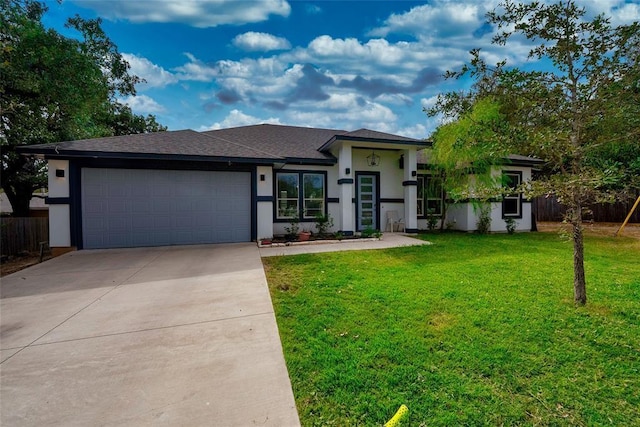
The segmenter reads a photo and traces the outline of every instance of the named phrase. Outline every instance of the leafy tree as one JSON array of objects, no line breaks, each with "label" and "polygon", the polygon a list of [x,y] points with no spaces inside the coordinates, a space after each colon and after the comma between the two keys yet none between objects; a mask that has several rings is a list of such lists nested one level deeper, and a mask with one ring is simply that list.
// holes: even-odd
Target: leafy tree
[{"label": "leafy tree", "polygon": [[[490,68],[482,58],[480,50],[472,50],[470,63],[457,72],[448,73],[449,78],[470,75],[476,83],[469,92],[442,95],[430,114],[441,113],[451,119],[464,118],[480,102],[489,97],[498,105],[504,126],[497,141],[501,148],[515,153],[535,156],[547,161],[542,175],[532,182],[529,191],[530,195],[553,195],[567,208],[565,220],[571,225],[574,254],[574,301],[581,306],[587,302],[582,217],[587,206],[594,203],[612,201],[628,194],[630,189],[639,187],[640,145],[637,138],[640,133],[639,23],[613,27],[605,16],[600,15],[590,20],[585,19],[586,11],[570,0],[548,5],[538,2],[523,4],[506,1],[488,15],[488,22],[499,29],[493,43],[505,45],[516,35],[531,42],[533,46],[527,56],[539,66],[533,71],[507,67],[505,60]],[[469,142],[469,138],[461,138],[457,144],[465,147]],[[482,123],[478,123],[481,130],[487,127]]]},{"label": "leafy tree", "polygon": [[430,160],[442,178],[446,193],[455,202],[466,199],[483,202],[497,196],[500,190],[498,185],[500,177],[496,177],[492,172],[493,166],[501,164],[509,153],[503,141],[503,132],[506,125],[504,116],[500,113],[500,104],[490,97],[477,100],[457,116],[457,120],[439,126],[432,136],[434,143],[434,149]]},{"label": "leafy tree", "polygon": [[81,40],[67,38],[52,29],[47,29],[40,23],[47,6],[34,0],[0,0],[0,113],[0,143],[2,162],[2,186],[12,206],[15,216],[27,216],[33,191],[46,185],[46,166],[43,162],[20,155],[15,151],[18,146],[95,137],[163,130],[153,116],[144,117],[134,115],[130,108],[117,102],[118,96],[135,95],[135,85],[142,79],[129,74],[129,66],[102,29],[100,20],[85,20],[77,16],[69,19],[66,25],[80,32]]}]

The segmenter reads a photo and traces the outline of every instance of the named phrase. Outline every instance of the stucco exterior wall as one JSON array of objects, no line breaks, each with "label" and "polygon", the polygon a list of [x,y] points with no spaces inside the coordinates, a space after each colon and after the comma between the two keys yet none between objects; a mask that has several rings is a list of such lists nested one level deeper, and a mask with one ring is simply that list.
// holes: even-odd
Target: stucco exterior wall
[{"label": "stucco exterior wall", "polygon": [[[258,166],[256,170],[256,194],[258,199],[256,212],[257,218],[257,239],[273,237],[273,201],[261,201],[260,198],[268,199],[273,197],[273,168],[270,166]],[[264,176],[264,182],[262,179]]]},{"label": "stucco exterior wall", "polygon": [[[52,248],[66,248],[71,246],[70,213],[70,209],[69,204],[60,204],[56,203],[56,199],[60,199],[69,198],[70,194],[69,185],[69,177],[70,169],[68,160],[48,160],[48,197],[52,200],[49,207],[49,246]],[[56,177],[56,170],[64,170],[64,177]]]},{"label": "stucco exterior wall", "polygon": [[[478,205],[473,203],[469,202],[452,204],[448,206],[445,221],[445,225],[449,223],[453,224],[453,229],[463,231],[475,231],[477,228],[477,223],[480,211]],[[490,232],[507,232],[506,223],[503,218],[502,203],[501,201],[490,202],[491,208],[491,221]],[[523,199],[521,209],[521,218],[513,218],[516,222],[516,231],[530,231],[532,228],[532,203]],[[522,183],[531,179],[532,172],[530,167],[505,165],[499,168],[495,168],[493,172],[493,176],[499,176],[505,171],[516,171],[522,173]],[[425,218],[418,221],[420,229],[427,230],[427,222]]]}]

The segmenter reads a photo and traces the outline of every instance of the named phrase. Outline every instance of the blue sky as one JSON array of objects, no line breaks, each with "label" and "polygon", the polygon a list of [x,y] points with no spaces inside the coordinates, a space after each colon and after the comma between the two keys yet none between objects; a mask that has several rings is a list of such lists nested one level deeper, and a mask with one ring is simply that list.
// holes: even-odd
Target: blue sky
[{"label": "blue sky", "polygon": [[[102,17],[104,29],[131,65],[131,71],[148,82],[137,86],[138,96],[124,100],[138,114],[152,114],[171,130],[187,129],[206,130],[262,123],[272,123],[352,130],[366,128],[418,138],[427,138],[438,124],[437,118],[427,118],[422,108],[431,106],[439,93],[460,89],[466,83],[442,80],[444,71],[458,69],[468,58],[468,50],[481,47],[488,62],[495,63],[505,57],[511,65],[522,66],[530,46],[516,39],[506,48],[491,45],[492,29],[484,24],[484,15],[498,4],[497,0],[477,1],[319,1],[275,0],[253,1],[225,0],[64,0],[62,4],[50,0],[44,23],[70,36],[75,35],[64,27],[65,19],[76,14],[89,18]],[[590,15],[606,13],[616,25],[640,20],[639,0],[580,0]]]}]

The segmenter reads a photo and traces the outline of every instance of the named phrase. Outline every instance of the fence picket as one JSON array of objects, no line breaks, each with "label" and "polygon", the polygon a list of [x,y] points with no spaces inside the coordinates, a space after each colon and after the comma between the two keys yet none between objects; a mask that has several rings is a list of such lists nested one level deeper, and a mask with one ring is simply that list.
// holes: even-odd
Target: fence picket
[{"label": "fence picket", "polygon": [[15,255],[24,252],[36,252],[40,250],[40,242],[48,242],[49,238],[49,229],[48,218],[44,217],[2,217],[0,220],[0,252],[3,256],[8,255]]}]

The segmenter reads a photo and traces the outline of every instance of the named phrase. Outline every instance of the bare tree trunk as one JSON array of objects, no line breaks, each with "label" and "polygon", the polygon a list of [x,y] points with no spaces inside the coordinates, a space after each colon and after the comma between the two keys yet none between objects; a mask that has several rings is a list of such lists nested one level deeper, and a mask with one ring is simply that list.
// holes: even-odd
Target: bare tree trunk
[{"label": "bare tree trunk", "polygon": [[579,206],[573,209],[571,221],[572,227],[572,236],[574,247],[573,261],[574,267],[574,302],[578,305],[585,305],[587,301],[586,288],[586,281],[584,267],[584,245],[582,219],[582,208]]},{"label": "bare tree trunk", "polygon": [[19,193],[15,192],[13,188],[8,187],[3,187],[8,200],[10,202],[12,209],[12,217],[28,217],[30,212],[30,201],[32,197],[31,194],[32,189],[30,185],[23,185],[22,192]]}]

